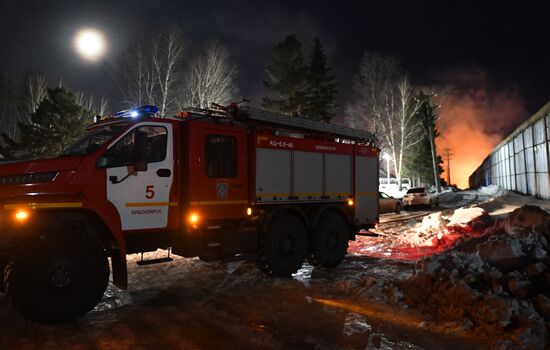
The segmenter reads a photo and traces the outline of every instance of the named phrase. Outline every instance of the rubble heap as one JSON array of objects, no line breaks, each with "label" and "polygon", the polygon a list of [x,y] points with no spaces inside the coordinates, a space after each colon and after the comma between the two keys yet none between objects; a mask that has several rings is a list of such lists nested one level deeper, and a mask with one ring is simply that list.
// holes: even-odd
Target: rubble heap
[{"label": "rubble heap", "polygon": [[[454,248],[443,253],[425,258],[418,262],[412,276],[398,285],[402,299],[396,301],[435,316],[439,322],[459,331],[469,331],[498,340],[495,344],[496,349],[545,349],[550,332],[550,263],[549,253],[550,229],[550,215],[538,207],[532,206],[524,206],[511,213],[504,222],[488,228],[484,235],[457,243]],[[469,225],[486,225],[490,222],[484,217]]]},{"label": "rubble heap", "polygon": [[484,234],[485,229],[493,225],[495,221],[481,208],[475,206],[470,208],[460,208],[455,210],[453,214],[449,217],[442,215],[442,212],[436,212],[424,217],[421,223],[417,224],[408,230],[399,234],[395,239],[395,245],[400,246],[423,247],[439,247],[441,251],[451,248],[459,241],[479,236]]}]

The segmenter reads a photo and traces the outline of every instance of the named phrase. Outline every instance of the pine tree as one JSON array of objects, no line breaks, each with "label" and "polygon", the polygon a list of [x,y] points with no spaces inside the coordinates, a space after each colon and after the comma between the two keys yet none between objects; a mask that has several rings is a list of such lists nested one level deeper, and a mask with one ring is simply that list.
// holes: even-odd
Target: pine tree
[{"label": "pine tree", "polygon": [[[422,140],[411,148],[407,154],[407,156],[404,160],[403,165],[404,170],[403,171],[404,177],[415,178],[415,179],[419,178],[423,182],[429,184],[434,184],[434,175],[431,151],[431,146],[428,138],[423,134],[421,134]],[[440,156],[437,156],[438,172],[440,175],[443,170],[441,165],[443,162]]]},{"label": "pine tree", "polygon": [[[435,184],[439,191],[439,186],[441,182],[440,175],[442,171],[441,165],[443,162],[440,156],[438,156],[435,147],[435,139],[439,134],[436,128],[436,124],[437,116],[431,101],[432,95],[421,91],[416,95],[415,99],[419,106],[418,110],[414,117],[422,127],[423,132],[421,133],[422,141],[417,144],[407,155],[406,167],[406,171],[409,176],[418,176],[425,182]],[[437,177],[439,181],[433,181]]]},{"label": "pine tree", "polygon": [[295,116],[299,116],[303,115],[305,101],[306,69],[303,62],[303,58],[300,41],[297,39],[295,33],[287,36],[284,40],[276,44],[273,48],[272,63],[265,68],[269,80],[263,82],[264,86],[276,98],[263,97],[262,106],[267,110],[289,114]]},{"label": "pine tree", "polygon": [[313,42],[308,69],[305,114],[308,118],[328,122],[334,114],[333,111],[335,107],[336,96],[338,89],[334,81],[334,76],[330,75],[331,67],[328,67],[327,61],[327,57],[322,46],[319,38],[315,38]]},{"label": "pine tree", "polygon": [[70,91],[62,87],[48,89],[48,96],[40,104],[36,111],[31,114],[31,123],[27,124],[23,123],[18,124],[20,131],[21,139],[18,143],[5,134],[2,135],[7,146],[0,148],[0,156],[4,159],[8,160],[16,158],[34,159],[51,157],[59,155],[61,151],[71,144],[84,134],[86,125],[90,122],[89,113],[77,103],[75,95]]}]

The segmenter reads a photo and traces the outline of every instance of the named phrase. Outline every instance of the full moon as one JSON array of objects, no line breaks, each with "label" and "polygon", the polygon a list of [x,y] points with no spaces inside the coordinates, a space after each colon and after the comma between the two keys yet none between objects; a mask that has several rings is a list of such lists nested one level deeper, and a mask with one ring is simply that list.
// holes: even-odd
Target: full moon
[{"label": "full moon", "polygon": [[105,39],[102,33],[94,29],[84,29],[76,33],[73,44],[76,51],[81,57],[87,60],[92,61],[96,61],[101,58],[104,54],[106,48],[106,44]]}]

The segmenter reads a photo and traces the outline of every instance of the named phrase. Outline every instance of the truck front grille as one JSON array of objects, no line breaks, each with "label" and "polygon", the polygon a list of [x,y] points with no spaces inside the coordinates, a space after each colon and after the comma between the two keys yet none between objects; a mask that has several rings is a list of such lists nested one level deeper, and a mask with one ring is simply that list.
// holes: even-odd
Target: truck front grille
[{"label": "truck front grille", "polygon": [[4,176],[0,177],[0,185],[19,185],[24,184],[45,183],[50,182],[54,180],[58,173],[57,171],[53,172],[45,172],[39,173],[21,174]]}]

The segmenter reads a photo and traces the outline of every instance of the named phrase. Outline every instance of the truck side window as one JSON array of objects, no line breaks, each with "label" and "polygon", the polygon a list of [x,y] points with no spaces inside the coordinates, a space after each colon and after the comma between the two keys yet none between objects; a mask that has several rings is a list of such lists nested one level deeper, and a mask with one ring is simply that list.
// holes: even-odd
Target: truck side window
[{"label": "truck side window", "polygon": [[207,135],[205,139],[205,166],[206,176],[218,178],[229,178],[237,176],[237,143],[234,137],[218,135]]},{"label": "truck side window", "polygon": [[133,130],[122,138],[105,153],[107,160],[107,166],[109,167],[124,166],[133,164],[134,160],[134,148],[137,133],[146,133],[148,142],[146,151],[148,164],[149,163],[159,162],[164,160],[166,156],[167,140],[167,133],[166,128],[158,126],[142,126]]}]

